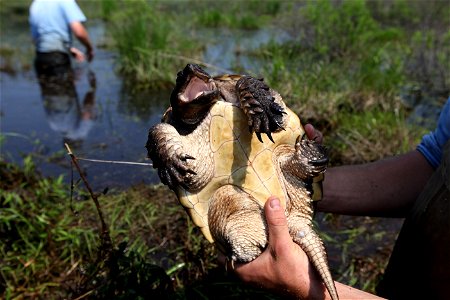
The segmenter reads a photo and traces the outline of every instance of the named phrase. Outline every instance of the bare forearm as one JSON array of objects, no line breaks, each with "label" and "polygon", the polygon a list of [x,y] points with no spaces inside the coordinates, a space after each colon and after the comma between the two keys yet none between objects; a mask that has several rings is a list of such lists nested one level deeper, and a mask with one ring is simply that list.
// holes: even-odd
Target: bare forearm
[{"label": "bare forearm", "polygon": [[338,282],[335,282],[336,288],[338,292],[340,299],[385,299],[375,295],[356,289]]},{"label": "bare forearm", "polygon": [[422,190],[433,170],[424,157],[417,151],[412,151],[405,154],[371,163],[360,165],[346,166],[331,168],[327,171],[323,185],[324,199],[318,203],[318,210],[322,211],[342,214],[403,217]]},{"label": "bare forearm", "polygon": [[82,23],[78,22],[72,22],[70,25],[73,33],[80,42],[85,46],[87,51],[91,51],[93,48],[89,38],[89,35]]}]

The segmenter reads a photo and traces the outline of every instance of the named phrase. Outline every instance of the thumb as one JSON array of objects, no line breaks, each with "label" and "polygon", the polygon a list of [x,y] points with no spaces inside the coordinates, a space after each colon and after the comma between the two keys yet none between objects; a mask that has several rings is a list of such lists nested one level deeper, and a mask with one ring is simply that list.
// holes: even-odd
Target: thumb
[{"label": "thumb", "polygon": [[287,220],[285,215],[284,210],[280,203],[280,200],[274,196],[270,196],[266,202],[265,207],[265,213],[268,227],[269,241],[269,245],[282,240],[286,239],[291,240],[287,224]]}]

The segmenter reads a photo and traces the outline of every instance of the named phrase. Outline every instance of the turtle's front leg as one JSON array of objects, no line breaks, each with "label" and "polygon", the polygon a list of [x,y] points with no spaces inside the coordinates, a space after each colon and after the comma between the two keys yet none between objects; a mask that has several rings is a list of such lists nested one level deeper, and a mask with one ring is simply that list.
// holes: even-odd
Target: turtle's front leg
[{"label": "turtle's front leg", "polygon": [[173,190],[178,184],[186,188],[188,177],[196,174],[196,172],[190,167],[189,160],[196,159],[184,151],[182,142],[179,134],[175,128],[169,124],[163,123],[158,123],[150,129],[146,146],[148,153],[148,157],[152,160],[154,168],[158,169],[158,174],[162,182],[167,185]]},{"label": "turtle's front leg", "polygon": [[282,129],[284,111],[283,107],[276,103],[269,87],[262,81],[249,76],[244,76],[236,82],[236,88],[241,106],[248,118],[248,124],[251,132],[255,132],[259,140],[262,142],[261,133],[265,133],[273,143],[274,142],[271,133]]},{"label": "turtle's front leg", "polygon": [[326,148],[313,140],[309,140],[304,133],[304,135],[298,137],[295,146],[295,150],[287,159],[283,161],[282,170],[302,180],[312,180],[312,177],[317,176],[325,171],[328,163],[328,158]]}]

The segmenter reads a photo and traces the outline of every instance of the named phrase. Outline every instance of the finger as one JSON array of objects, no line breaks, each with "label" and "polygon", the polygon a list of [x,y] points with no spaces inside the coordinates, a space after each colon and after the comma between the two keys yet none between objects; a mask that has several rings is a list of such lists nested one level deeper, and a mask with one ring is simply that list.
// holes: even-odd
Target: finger
[{"label": "finger", "polygon": [[287,240],[291,241],[287,224],[287,220],[285,215],[284,210],[280,203],[280,200],[274,196],[270,196],[265,205],[265,213],[268,226],[269,238],[269,244],[274,245],[275,243]]},{"label": "finger", "polygon": [[305,132],[307,136],[310,140],[314,140],[316,142],[320,144],[322,144],[323,140],[323,136],[321,132],[317,130],[310,124],[306,124],[304,127]]},{"label": "finger", "polygon": [[316,135],[316,131],[312,124],[306,124],[304,127],[305,132],[307,136],[310,140],[314,139],[315,135]]}]

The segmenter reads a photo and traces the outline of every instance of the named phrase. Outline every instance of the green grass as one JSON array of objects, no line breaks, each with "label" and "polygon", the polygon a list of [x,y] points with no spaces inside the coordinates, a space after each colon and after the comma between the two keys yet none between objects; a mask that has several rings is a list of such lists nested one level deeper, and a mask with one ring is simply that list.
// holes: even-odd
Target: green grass
[{"label": "green grass", "polygon": [[55,179],[36,179],[34,165],[28,157],[24,162],[23,171],[11,165],[1,163],[2,183],[0,194],[2,211],[0,215],[0,230],[2,238],[0,249],[2,260],[0,270],[4,283],[0,288],[5,294],[7,298],[14,297],[18,294],[29,294],[45,295],[47,291],[60,286],[70,268],[79,262],[81,258],[92,258],[93,252],[88,250],[94,248],[95,236],[93,229],[85,228],[80,228],[76,217],[63,214],[70,209],[62,201],[66,192],[66,188],[62,183],[62,177]]},{"label": "green grass", "polygon": [[[371,110],[364,112],[342,112],[333,120],[335,123],[333,133],[328,137],[332,164],[354,164],[377,160],[387,156],[392,156],[407,152],[413,149],[420,141],[421,136],[428,131],[425,129],[412,126],[407,124],[403,115],[397,111],[395,112],[387,112],[379,110]],[[336,156],[332,153],[340,153]]]},{"label": "green grass", "polygon": [[108,21],[114,43],[114,47],[120,53],[119,64],[119,69],[134,85],[139,90],[151,88],[167,88],[172,86],[174,75],[180,67],[190,62],[201,60],[203,50],[208,42],[191,35],[203,27],[244,29],[249,30],[261,28],[277,15],[281,8],[283,2],[275,0],[261,2],[257,1],[235,2],[205,2],[187,1],[181,2],[135,1],[131,3],[117,3],[113,5],[108,1],[102,2],[103,17]]},{"label": "green grass", "polygon": [[282,45],[270,43],[254,53],[257,57],[261,57],[266,62],[262,72],[268,80],[276,85],[280,85],[279,90],[284,89],[283,82],[289,82],[288,94],[293,93],[292,97],[313,98],[319,93],[337,94],[349,91],[355,93],[362,92],[379,94],[389,97],[397,92],[404,79],[403,64],[403,59],[407,46],[404,42],[405,37],[401,28],[389,27],[385,28],[374,19],[364,1],[345,1],[339,6],[334,5],[327,1],[314,1],[299,9],[297,13],[301,19],[305,20],[297,38]]},{"label": "green grass", "polygon": [[[118,299],[137,299],[156,298],[183,299],[216,298],[220,295],[237,299],[257,297],[264,299],[281,299],[265,290],[251,288],[228,274],[216,263],[216,250],[192,223],[172,193],[164,186],[136,186],[122,192],[97,193],[108,230],[108,237],[102,231],[95,207],[80,182],[76,181],[71,201],[70,187],[62,183],[62,178],[43,178],[36,172],[32,159],[27,157],[21,168],[4,162],[0,162],[0,173],[2,180],[0,187],[0,235],[2,239],[0,246],[0,292],[6,300],[33,297],[49,299],[70,298],[86,295],[90,299],[109,299],[114,296]],[[367,290],[372,291],[387,261],[393,233],[384,227],[384,223],[367,218],[362,222],[357,218],[342,218],[320,214],[319,218],[320,232],[327,246],[335,278]],[[371,269],[370,273],[358,272],[360,266]],[[376,226],[378,234],[374,235],[367,225]],[[383,245],[383,255],[378,253],[381,246],[373,245]],[[376,247],[377,251],[369,248]]]},{"label": "green grass", "polygon": [[134,1],[131,6],[126,3],[115,6],[107,5],[108,13],[109,26],[115,47],[120,55],[119,60],[119,69],[133,85],[137,89],[146,89],[167,88],[172,86],[173,72],[180,64],[186,64],[189,59],[184,57],[195,57],[194,50],[198,49],[193,41],[184,36],[180,28],[175,26],[176,16],[162,14],[158,9],[158,2]]},{"label": "green grass", "polygon": [[237,298],[243,295],[259,295],[264,299],[277,299],[273,295],[247,286],[232,277],[227,276],[223,268],[217,266],[215,248],[201,234],[197,227],[193,225],[173,194],[164,186],[136,186],[124,192],[98,193],[102,212],[109,231],[103,232],[93,203],[80,182],[76,182],[72,199],[70,187],[62,183],[62,178],[43,178],[37,172],[31,157],[26,157],[22,168],[0,161],[0,173],[2,180],[0,187],[0,236],[3,240],[0,244],[0,293],[4,299],[38,298],[47,299],[86,297],[90,299],[197,299],[202,296],[210,298],[218,291]]},{"label": "green grass", "polygon": [[242,29],[251,30],[263,28],[265,26],[278,15],[283,6],[283,2],[278,0],[258,1],[253,0],[249,1],[240,1],[242,2],[232,1],[227,3],[223,1],[208,1],[206,5],[200,2],[199,4],[192,1],[192,9],[196,11],[196,14],[194,19],[197,26],[213,28],[225,27],[226,28]]},{"label": "green grass", "polygon": [[[144,273],[143,268],[151,268],[167,277],[163,269],[143,260],[146,254],[142,246],[142,237],[137,234],[129,235],[129,227],[141,218],[148,207],[139,207],[139,215],[132,205],[129,209],[126,205],[130,195],[122,195],[112,199],[112,205],[120,205],[118,211],[106,205],[105,211],[108,215],[107,221],[110,225],[110,234],[117,246],[106,250],[99,235],[99,223],[93,206],[85,192],[77,190],[71,202],[69,194],[70,187],[62,183],[62,177],[54,179],[40,177],[36,172],[33,161],[27,156],[21,169],[13,165],[1,162],[0,171],[2,178],[0,193],[0,205],[2,209],[0,216],[0,234],[2,241],[0,248],[2,259],[0,265],[0,292],[7,299],[37,296],[41,298],[53,299],[76,295],[93,289],[97,295],[111,293],[112,289],[121,289],[112,285],[112,279],[116,283],[121,280],[127,280],[128,289],[132,289],[134,284],[142,289],[143,282],[148,284],[150,273]],[[126,271],[142,277],[139,282],[127,277]],[[112,267],[120,267],[126,270],[121,273],[113,272]],[[132,239],[125,254],[123,243]],[[97,276],[98,284],[91,282],[90,276]],[[108,282],[110,286],[106,288],[102,281]],[[147,293],[152,290],[148,286],[144,288]],[[142,230],[144,222],[139,225]]]}]

